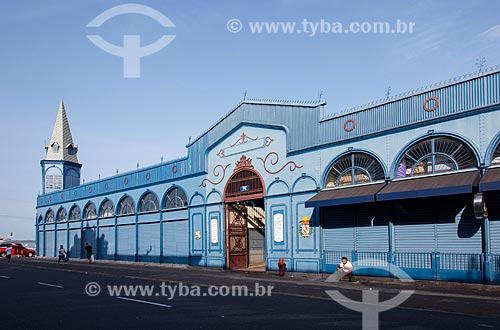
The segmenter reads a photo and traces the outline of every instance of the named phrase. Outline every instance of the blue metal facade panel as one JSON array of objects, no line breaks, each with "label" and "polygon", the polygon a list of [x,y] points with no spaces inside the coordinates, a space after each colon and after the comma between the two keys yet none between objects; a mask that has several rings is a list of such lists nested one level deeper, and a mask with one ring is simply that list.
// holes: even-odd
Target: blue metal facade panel
[{"label": "blue metal facade panel", "polygon": [[169,221],[163,223],[163,262],[168,263],[187,264],[189,261],[188,229],[188,220],[182,220],[180,221]]},{"label": "blue metal facade panel", "polygon": [[[97,232],[95,227],[84,227],[82,230],[82,248],[84,248],[86,243],[87,243],[92,246],[92,249],[95,257],[96,250],[97,246]],[[83,250],[84,255],[86,258],[86,252],[87,251]]]},{"label": "blue metal facade panel", "polygon": [[115,226],[110,226],[108,227],[99,227],[99,235],[97,245],[97,253],[98,259],[114,260],[115,256],[115,237],[116,239],[115,230]]},{"label": "blue metal facade panel", "polygon": [[117,227],[117,251],[116,260],[136,261],[136,225],[123,225]]},{"label": "blue metal facade panel", "polygon": [[428,204],[433,202],[429,199],[417,199],[415,200],[406,200],[395,203],[392,218],[394,224],[395,246],[394,250],[397,252],[432,252],[436,251],[437,244],[435,230],[435,219],[434,208]]},{"label": "blue metal facade panel", "polygon": [[67,230],[57,230],[56,235],[56,249],[58,252],[60,245],[63,245],[67,252],[68,247],[67,244]]},{"label": "blue metal facade panel", "polygon": [[350,251],[355,250],[355,220],[348,206],[340,206],[338,207],[329,207],[324,209],[323,218],[323,246],[324,250],[329,250],[336,251],[334,250]]},{"label": "blue metal facade panel", "polygon": [[77,229],[73,229],[69,230],[69,245],[68,250],[70,258],[78,258],[78,259],[82,257],[81,248],[82,250],[81,229],[79,228]]},{"label": "blue metal facade panel", "polygon": [[44,254],[46,256],[51,256],[51,257],[55,256],[55,232],[53,231],[46,231],[45,234]]},{"label": "blue metal facade panel", "polygon": [[160,222],[155,223],[141,224],[138,225],[138,260],[146,262],[160,262]]},{"label": "blue metal facade panel", "polygon": [[[498,221],[490,221],[489,227],[490,229],[490,243],[491,253],[498,254],[500,254],[500,220],[496,220]],[[499,268],[498,267],[500,273],[500,266]]]}]

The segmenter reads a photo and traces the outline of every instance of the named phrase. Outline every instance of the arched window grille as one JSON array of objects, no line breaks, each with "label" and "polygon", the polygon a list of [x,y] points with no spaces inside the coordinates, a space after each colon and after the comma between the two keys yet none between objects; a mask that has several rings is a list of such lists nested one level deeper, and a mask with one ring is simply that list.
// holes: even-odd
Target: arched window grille
[{"label": "arched window grille", "polygon": [[500,165],[500,143],[499,143],[496,148],[494,152],[492,162],[491,164],[494,165]]},{"label": "arched window grille", "polygon": [[95,219],[97,214],[96,210],[96,206],[92,203],[88,203],[84,210],[83,220],[84,219]]},{"label": "arched window grille", "polygon": [[53,223],[54,221],[55,215],[53,211],[51,210],[49,210],[46,214],[45,219],[45,223]]},{"label": "arched window grille", "polygon": [[118,205],[118,215],[125,215],[134,214],[135,212],[135,204],[131,197],[127,196],[123,198],[122,198]]},{"label": "arched window grille", "polygon": [[264,188],[262,182],[260,178],[255,172],[248,170],[242,170],[237,172],[230,177],[226,186],[225,195],[226,198],[237,198],[242,196],[259,195],[264,194]]},{"label": "arched window grille", "polygon": [[462,142],[456,139],[448,137],[432,137],[419,142],[409,148],[398,162],[398,167],[394,176],[397,178],[456,171],[465,169],[476,168],[477,164],[476,159],[471,149]]},{"label": "arched window grille", "polygon": [[326,187],[334,187],[367,183],[377,181],[384,180],[385,176],[383,168],[379,162],[374,157],[364,153],[350,153],[340,158],[334,162],[330,168],[326,178]]},{"label": "arched window grille", "polygon": [[104,201],[100,208],[99,215],[101,217],[110,217],[114,216],[114,206],[111,200],[107,200],[105,201]]},{"label": "arched window grille", "polygon": [[139,212],[151,212],[159,210],[159,204],[157,196],[153,193],[152,192],[148,192],[141,198],[139,206]]},{"label": "arched window grille", "polygon": [[166,209],[173,209],[187,207],[187,199],[186,195],[182,189],[178,188],[174,188],[168,192],[165,198],[163,208]]},{"label": "arched window grille", "polygon": [[65,208],[60,208],[57,214],[57,222],[65,222],[67,219],[67,212]]},{"label": "arched window grille", "polygon": [[81,218],[81,212],[80,208],[76,205],[70,209],[69,221],[70,220],[80,220]]}]

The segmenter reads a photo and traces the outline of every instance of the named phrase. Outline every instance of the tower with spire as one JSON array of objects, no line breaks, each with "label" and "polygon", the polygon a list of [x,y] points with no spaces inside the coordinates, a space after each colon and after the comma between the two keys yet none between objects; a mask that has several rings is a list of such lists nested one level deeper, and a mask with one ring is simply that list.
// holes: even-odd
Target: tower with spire
[{"label": "tower with spire", "polygon": [[42,194],[73,187],[80,185],[80,177],[82,165],[78,163],[77,153],[78,149],[74,144],[71,133],[70,128],[65,109],[63,100],[61,99],[51,138],[49,143],[45,146],[46,152],[45,159],[41,161],[42,177]]}]

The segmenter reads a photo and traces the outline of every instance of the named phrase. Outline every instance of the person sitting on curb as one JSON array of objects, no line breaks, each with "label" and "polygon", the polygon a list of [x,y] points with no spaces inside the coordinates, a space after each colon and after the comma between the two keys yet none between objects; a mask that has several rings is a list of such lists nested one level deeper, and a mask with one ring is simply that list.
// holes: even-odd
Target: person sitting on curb
[{"label": "person sitting on curb", "polygon": [[349,282],[353,282],[352,270],[353,272],[353,267],[351,262],[345,257],[345,256],[341,258],[341,263],[339,263],[337,268],[336,270],[338,277],[339,281],[340,280],[346,276],[348,276],[349,280]]}]

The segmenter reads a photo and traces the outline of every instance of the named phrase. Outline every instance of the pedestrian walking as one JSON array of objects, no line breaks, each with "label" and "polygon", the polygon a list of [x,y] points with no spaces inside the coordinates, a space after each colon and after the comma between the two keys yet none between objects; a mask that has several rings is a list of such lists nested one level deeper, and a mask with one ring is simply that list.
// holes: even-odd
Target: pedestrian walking
[{"label": "pedestrian walking", "polygon": [[84,248],[86,252],[89,265],[92,261],[92,257],[93,253],[92,250],[92,246],[86,242],[85,244],[85,248]]},{"label": "pedestrian walking", "polygon": [[11,246],[7,246],[6,251],[6,257],[8,261],[8,263],[10,263],[12,254],[12,248]]},{"label": "pedestrian walking", "polygon": [[60,247],[58,251],[58,262],[59,264],[62,259],[65,263],[67,260],[67,253],[64,248],[63,245],[60,245]]}]

